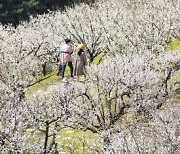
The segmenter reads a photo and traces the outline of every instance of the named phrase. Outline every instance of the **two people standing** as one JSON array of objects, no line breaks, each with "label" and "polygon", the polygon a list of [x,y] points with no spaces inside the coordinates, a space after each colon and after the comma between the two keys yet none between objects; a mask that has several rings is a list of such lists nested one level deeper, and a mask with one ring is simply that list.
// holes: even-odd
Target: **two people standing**
[{"label": "two people standing", "polygon": [[77,52],[75,60],[75,70],[73,67],[72,62],[72,58],[71,56],[73,52],[73,49],[71,44],[71,40],[69,39],[65,39],[65,44],[62,45],[60,50],[59,53],[60,68],[59,72],[61,73],[62,81],[64,82],[66,81],[66,77],[65,79],[64,75],[66,67],[66,65],[68,65],[70,69],[70,74],[71,78],[75,78],[73,77],[76,76],[76,79],[79,80],[79,76],[84,75],[85,77],[85,73],[84,70],[86,63],[87,65],[86,57],[84,52],[85,46],[84,44],[79,44],[77,47]]}]

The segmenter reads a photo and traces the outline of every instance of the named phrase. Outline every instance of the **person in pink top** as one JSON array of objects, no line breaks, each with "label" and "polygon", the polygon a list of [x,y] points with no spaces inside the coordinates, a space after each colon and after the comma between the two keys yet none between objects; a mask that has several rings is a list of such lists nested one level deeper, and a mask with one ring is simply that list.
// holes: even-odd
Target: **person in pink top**
[{"label": "person in pink top", "polygon": [[65,44],[62,45],[60,50],[59,53],[59,58],[61,66],[61,74],[62,80],[65,80],[64,76],[65,68],[66,70],[66,65],[68,65],[70,69],[70,74],[72,79],[73,77],[73,68],[71,55],[73,52],[73,50],[71,45],[71,41],[72,40],[68,39],[63,40],[65,41]]}]

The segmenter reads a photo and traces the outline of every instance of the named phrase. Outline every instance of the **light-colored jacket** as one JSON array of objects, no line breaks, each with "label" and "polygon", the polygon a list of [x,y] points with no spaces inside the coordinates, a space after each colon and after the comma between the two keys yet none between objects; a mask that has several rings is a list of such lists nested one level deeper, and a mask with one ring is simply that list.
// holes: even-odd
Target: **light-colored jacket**
[{"label": "light-colored jacket", "polygon": [[85,66],[87,63],[86,56],[84,52],[82,52],[80,56],[78,54],[76,57],[75,61],[74,76],[86,75],[85,74],[85,69],[84,71],[85,67]]},{"label": "light-colored jacket", "polygon": [[59,58],[60,62],[67,62],[72,61],[71,55],[73,52],[73,50],[71,46],[66,44],[63,44],[61,47],[60,51],[59,52]]}]

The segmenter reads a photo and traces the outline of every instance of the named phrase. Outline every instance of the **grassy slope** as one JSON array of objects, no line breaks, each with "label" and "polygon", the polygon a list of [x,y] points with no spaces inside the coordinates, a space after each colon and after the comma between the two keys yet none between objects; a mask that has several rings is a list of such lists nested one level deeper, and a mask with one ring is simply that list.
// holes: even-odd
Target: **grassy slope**
[{"label": "grassy slope", "polygon": [[[76,129],[68,128],[64,129],[59,132],[59,137],[57,139],[58,145],[60,148],[60,152],[63,153],[70,153],[71,150],[67,147],[72,146],[72,149],[75,149],[75,153],[79,153],[77,154],[83,153],[83,148],[84,148],[86,153],[91,153],[91,149],[96,149],[98,152],[98,146],[101,146],[97,144],[101,143],[100,142],[100,139],[94,134],[90,131],[84,131]],[[84,143],[84,147],[83,145]]]},{"label": "grassy slope", "polygon": [[[46,91],[48,87],[57,83],[61,81],[59,76],[55,75],[57,74],[55,73],[51,75],[50,76],[50,77],[44,80],[40,81],[41,82],[34,84],[36,85],[31,86],[27,89],[26,94],[27,97],[31,97],[35,92],[40,91]],[[45,78],[48,76],[44,77]]]}]

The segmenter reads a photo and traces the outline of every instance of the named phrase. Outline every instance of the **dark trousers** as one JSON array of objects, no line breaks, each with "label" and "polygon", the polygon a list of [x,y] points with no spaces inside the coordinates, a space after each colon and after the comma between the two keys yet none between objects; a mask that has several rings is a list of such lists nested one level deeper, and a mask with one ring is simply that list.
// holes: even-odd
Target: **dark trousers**
[{"label": "dark trousers", "polygon": [[64,77],[65,70],[66,68],[67,63],[70,69],[70,74],[72,78],[73,76],[73,66],[71,61],[69,62],[68,62],[61,64],[61,75],[63,79]]}]

